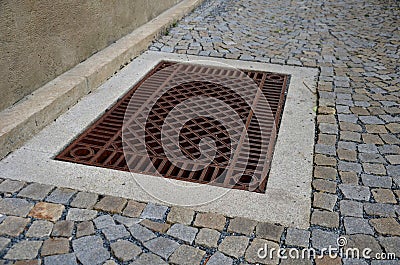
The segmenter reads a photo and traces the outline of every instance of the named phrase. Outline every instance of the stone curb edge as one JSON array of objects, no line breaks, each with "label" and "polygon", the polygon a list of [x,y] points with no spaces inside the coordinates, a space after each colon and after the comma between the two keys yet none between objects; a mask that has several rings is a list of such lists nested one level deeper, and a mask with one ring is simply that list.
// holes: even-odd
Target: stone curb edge
[{"label": "stone curb edge", "polygon": [[158,16],[89,58],[46,84],[29,95],[16,104],[0,112],[0,160],[14,150],[22,146],[24,142],[30,139],[43,128],[57,118],[77,102],[80,98],[94,90],[121,68],[142,52],[146,50],[147,46],[160,34],[167,28],[190,12],[205,0],[183,0]]}]

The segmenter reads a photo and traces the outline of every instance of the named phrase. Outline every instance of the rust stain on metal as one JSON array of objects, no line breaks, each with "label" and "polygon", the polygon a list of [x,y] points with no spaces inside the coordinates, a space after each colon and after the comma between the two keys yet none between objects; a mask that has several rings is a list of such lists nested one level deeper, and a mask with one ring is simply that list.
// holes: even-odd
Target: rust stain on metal
[{"label": "rust stain on metal", "polygon": [[[214,82],[198,81],[184,82],[171,88],[161,95],[156,93],[157,89],[169,79],[174,78],[172,71],[162,79],[158,79],[156,83],[146,84],[145,81],[154,74],[176,64],[171,62],[161,62],[138,83],[128,93],[57,156],[57,160],[66,161],[119,170],[136,172],[187,181],[253,191],[261,193],[265,192],[267,177],[284,104],[289,75],[275,73],[243,70],[246,75],[253,80],[260,92],[253,95],[255,106],[261,93],[267,100],[273,116],[273,120],[257,118],[253,110],[254,106],[250,106],[233,90]],[[135,92],[140,87],[145,90],[148,96],[154,101],[147,116],[142,118],[138,111],[130,114],[134,117],[129,126],[138,126],[144,128],[144,144],[135,138],[135,132],[126,136],[133,148],[131,152],[124,150],[123,133],[124,118],[126,113],[131,111],[130,102]],[[235,111],[246,129],[238,134],[247,133],[249,141],[246,145],[239,141],[233,141],[224,124],[238,122],[228,115],[218,120],[206,114],[222,107],[208,104],[208,98],[214,98],[226,104]],[[168,114],[179,104],[194,97],[204,97],[204,103],[196,105],[205,115],[190,119],[181,127],[173,123],[163,127]],[[179,139],[178,147],[188,161],[170,161],[161,143],[162,130],[178,135]],[[182,72],[195,73],[208,72],[223,72],[225,77],[229,77],[229,70],[216,67],[185,64],[180,64],[177,69]],[[195,161],[205,153],[214,153],[213,160],[207,165]],[[267,137],[260,135],[260,122],[268,129]],[[203,138],[210,138],[214,144],[203,144],[200,151],[200,144]],[[261,141],[267,141],[267,149],[261,148]],[[234,154],[232,159],[232,150],[241,150]],[[144,104],[147,99],[143,99],[139,104]],[[232,84],[240,89],[240,84]],[[184,110],[181,118],[185,118]],[[238,171],[242,174],[237,177]],[[242,153],[248,153],[247,157]]]}]

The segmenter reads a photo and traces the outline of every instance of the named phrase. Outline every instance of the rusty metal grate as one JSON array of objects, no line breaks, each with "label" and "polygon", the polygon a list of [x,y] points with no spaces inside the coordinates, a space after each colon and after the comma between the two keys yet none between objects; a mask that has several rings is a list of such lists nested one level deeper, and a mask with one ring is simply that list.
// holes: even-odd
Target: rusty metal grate
[{"label": "rusty metal grate", "polygon": [[[275,73],[232,69],[221,67],[161,62],[110,109],[58,155],[55,159],[89,165],[141,173],[194,182],[247,190],[261,193],[265,191],[268,172],[283,107],[289,76]],[[266,99],[266,104],[261,104],[262,99]]]}]

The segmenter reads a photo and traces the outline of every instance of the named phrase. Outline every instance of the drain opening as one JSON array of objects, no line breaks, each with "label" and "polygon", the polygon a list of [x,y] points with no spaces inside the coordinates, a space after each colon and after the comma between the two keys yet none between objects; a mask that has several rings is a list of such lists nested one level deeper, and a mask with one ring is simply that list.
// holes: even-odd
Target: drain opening
[{"label": "drain opening", "polygon": [[[265,192],[268,172],[285,99],[285,94],[289,79],[288,75],[266,72],[244,70],[245,75],[256,84],[256,90],[228,80],[238,75],[237,71],[211,66],[203,66],[191,64],[177,64],[170,62],[161,62],[108,111],[93,124],[55,158],[60,160],[125,171],[129,171],[193,182],[246,190],[261,193]],[[182,75],[173,76],[178,72],[190,75],[213,74],[235,88],[234,90],[214,82],[202,81],[185,81]],[[233,140],[227,129],[226,124],[234,128],[239,128],[244,124],[248,138],[247,142]],[[186,109],[177,111],[176,118],[166,123],[171,112],[181,103],[196,97],[205,98],[196,102]],[[165,84],[167,80],[175,80],[179,85],[174,86],[161,95],[156,92]],[[177,159],[167,155],[166,150],[177,148],[186,160]],[[143,106],[149,110],[146,118],[137,108],[132,108],[132,99],[137,106]],[[178,142],[162,139],[164,130],[170,135],[177,135]],[[256,91],[260,91],[268,103],[268,107],[257,105],[260,97]],[[254,113],[253,108],[273,114],[257,117]],[[227,114],[224,104],[228,105],[237,115],[239,119]],[[186,114],[192,110],[202,116],[189,119]],[[243,135],[243,130],[233,129],[232,134]],[[219,119],[215,119],[210,113],[221,113]],[[181,118],[188,119],[182,126],[178,126]],[[142,97],[134,94],[139,88],[143,93]],[[128,133],[124,133],[123,125],[130,127]],[[138,135],[144,131],[143,141]],[[133,117],[126,122],[123,117]],[[260,134],[260,127],[267,129]],[[236,91],[244,91],[241,97]],[[151,106],[145,105],[152,100]],[[247,102],[255,102],[250,106]],[[209,100],[215,98],[215,103]],[[169,67],[175,71],[168,71]],[[248,97],[248,101],[242,99]]]}]

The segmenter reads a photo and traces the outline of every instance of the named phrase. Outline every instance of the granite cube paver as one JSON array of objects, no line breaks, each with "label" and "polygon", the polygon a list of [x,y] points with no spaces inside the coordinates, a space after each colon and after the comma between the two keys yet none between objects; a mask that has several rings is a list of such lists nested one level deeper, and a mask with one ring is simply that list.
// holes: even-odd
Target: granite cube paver
[{"label": "granite cube paver", "polygon": [[387,253],[393,253],[397,256],[395,257],[400,257],[400,237],[379,237],[379,242],[386,252]]},{"label": "granite cube paver", "polygon": [[74,222],[66,220],[62,220],[55,223],[51,236],[58,237],[69,237],[72,235],[74,227]]},{"label": "granite cube paver", "polygon": [[30,184],[21,190],[18,194],[19,197],[23,197],[28,198],[35,200],[43,200],[51,191],[54,187],[49,185],[36,183],[31,183],[33,184]]},{"label": "granite cube paver", "polygon": [[357,185],[341,184],[340,183],[339,187],[343,194],[344,194],[345,198],[350,199],[364,201],[369,201],[370,197],[370,190],[366,187]]},{"label": "granite cube paver", "polygon": [[312,184],[313,188],[319,191],[331,193],[336,193],[336,190],[337,186],[336,182],[327,180],[319,179],[314,179],[312,182]]},{"label": "granite cube paver", "polygon": [[0,193],[12,193],[16,192],[20,190],[25,186],[25,182],[18,181],[7,179],[0,183]]},{"label": "granite cube paver", "polygon": [[20,242],[19,242],[12,246],[12,247],[7,253],[5,256],[5,259],[16,260],[27,260],[36,258],[38,254],[39,250],[42,245],[43,241],[29,241],[25,240]]},{"label": "granite cube paver", "polygon": [[221,235],[221,234],[219,231],[207,228],[201,228],[196,237],[195,242],[196,244],[201,245],[208,247],[216,248],[218,244],[218,241]]},{"label": "granite cube paver", "polygon": [[269,240],[276,242],[280,242],[281,237],[284,230],[284,227],[280,225],[270,223],[262,222],[256,226],[256,235],[261,238]]},{"label": "granite cube paver", "polygon": [[0,199],[0,212],[1,214],[17,216],[24,217],[26,217],[32,208],[34,204],[23,199],[13,198],[3,198],[5,199]]},{"label": "granite cube paver", "polygon": [[5,235],[13,237],[16,237],[20,235],[24,230],[30,221],[28,218],[16,217],[12,216],[8,216],[0,225],[0,235]]},{"label": "granite cube paver", "polygon": [[223,239],[223,241],[218,245],[218,250],[227,255],[230,256],[237,258],[244,256],[246,250],[249,243],[249,238],[245,236],[228,236]]},{"label": "granite cube paver", "polygon": [[85,221],[78,224],[77,223],[76,230],[76,237],[79,238],[85,236],[92,235],[96,232],[95,231],[94,227],[93,222],[89,221]]},{"label": "granite cube paver", "polygon": [[182,207],[171,207],[171,209],[167,217],[167,221],[171,223],[178,223],[182,224],[189,225],[192,223],[194,216],[194,211],[190,209]]},{"label": "granite cube paver", "polygon": [[164,261],[158,256],[153,254],[148,253],[144,253],[140,255],[139,258],[135,259],[130,265],[141,265],[145,264],[158,265],[166,265],[168,264]]},{"label": "granite cube paver", "polygon": [[194,223],[194,226],[200,227],[204,227],[222,231],[225,226],[226,220],[226,219],[223,215],[214,213],[198,213],[196,216]]},{"label": "granite cube paver", "polygon": [[277,264],[279,263],[279,259],[276,253],[271,256],[269,251],[268,250],[274,249],[278,250],[279,249],[279,245],[277,243],[263,239],[255,238],[250,244],[250,245],[246,251],[245,256],[245,260],[252,263],[265,264]]},{"label": "granite cube paver", "polygon": [[317,192],[312,195],[314,195],[313,204],[314,207],[330,211],[332,211],[336,203],[338,197],[336,195],[319,192]]},{"label": "granite cube paver", "polygon": [[339,214],[336,212],[330,212],[328,211],[315,209],[312,214],[311,217],[311,224],[317,225],[330,228],[335,228],[339,227]]},{"label": "granite cube paver", "polygon": [[133,225],[129,227],[130,234],[136,239],[142,243],[146,242],[147,241],[156,237],[156,235],[150,230],[143,226],[139,224],[133,224]]},{"label": "granite cube paver", "polygon": [[360,202],[353,201],[349,200],[344,200],[340,201],[340,212],[343,216],[362,217],[363,217],[363,204]]},{"label": "granite cube paver", "polygon": [[87,221],[92,220],[96,217],[98,212],[94,210],[83,209],[75,208],[70,208],[68,211],[66,218],[66,220],[75,221],[79,221],[79,222],[83,221]]},{"label": "granite cube paver", "polygon": [[394,205],[390,204],[372,203],[365,203],[364,205],[364,209],[365,213],[371,216],[388,217],[395,217],[396,215],[396,213]]},{"label": "granite cube paver", "polygon": [[181,224],[173,224],[167,232],[167,234],[171,236],[181,240],[189,244],[192,244],[198,232],[198,230],[199,229],[188,226]]},{"label": "granite cube paver", "polygon": [[202,250],[190,246],[184,245],[182,245],[170,256],[169,261],[174,264],[181,265],[189,265],[200,264],[201,261],[206,252]]},{"label": "granite cube paver", "polygon": [[54,222],[58,220],[61,216],[65,208],[64,205],[51,203],[43,202],[39,202],[33,207],[28,215],[29,216],[40,219],[45,219]]},{"label": "granite cube paver", "polygon": [[372,228],[368,223],[368,220],[361,218],[349,217],[345,217],[344,220],[344,225],[346,232],[346,234],[367,234],[374,235],[374,232]]},{"label": "granite cube paver", "polygon": [[340,236],[338,235],[333,232],[326,231],[319,229],[313,229],[311,233],[311,237],[312,247],[319,250],[326,248],[330,246],[335,247],[337,247],[337,240]]},{"label": "granite cube paver", "polygon": [[242,234],[247,235],[249,235],[253,233],[258,222],[247,218],[240,217],[236,217],[236,218],[231,219],[228,227],[228,232],[233,232]]},{"label": "granite cube paver", "polygon": [[217,251],[217,252],[213,254],[210,258],[207,263],[207,265],[233,265],[233,259],[225,255],[220,252]]},{"label": "granite cube paver", "polygon": [[122,214],[129,217],[139,217],[146,206],[146,205],[147,204],[138,202],[131,200],[129,200]]},{"label": "granite cube paver", "polygon": [[56,255],[52,256],[48,256],[44,258],[44,265],[78,265],[75,254],[73,253],[68,253],[70,254]]},{"label": "granite cube paver", "polygon": [[111,216],[107,215],[103,215],[98,217],[93,220],[95,225],[97,229],[102,229],[110,226],[115,225],[114,219]]},{"label": "granite cube paver", "polygon": [[30,237],[34,238],[35,237],[39,238],[51,236],[50,235],[53,228],[53,223],[49,221],[43,220],[37,220],[33,222],[26,234],[26,237]]},{"label": "granite cube paver", "polygon": [[102,229],[102,233],[103,233],[107,240],[111,241],[122,238],[126,238],[130,236],[130,234],[127,230],[123,225],[116,225],[112,226],[106,227]]},{"label": "granite cube paver", "polygon": [[72,246],[75,253],[79,261],[84,265],[89,265],[102,263],[106,261],[106,260],[110,258],[110,254],[107,249],[104,248],[103,244],[103,240],[98,236],[86,236],[72,241]]},{"label": "granite cube paver", "polygon": [[98,195],[93,193],[85,192],[78,192],[72,201],[70,205],[73,207],[80,208],[88,209],[92,209],[95,204],[96,204],[98,199]]},{"label": "granite cube paver", "polygon": [[66,238],[51,238],[46,240],[45,240],[41,249],[41,255],[44,256],[54,255],[63,254],[67,254],[69,251],[70,247],[69,243],[71,242]]},{"label": "granite cube paver", "polygon": [[144,242],[144,246],[152,252],[158,255],[164,259],[168,259],[169,257],[180,245],[176,242],[170,239],[165,238],[161,237],[157,237],[145,243]]},{"label": "granite cube paver", "polygon": [[48,202],[67,205],[69,201],[76,192],[77,191],[67,188],[56,188],[46,199],[47,203]]},{"label": "granite cube paver", "polygon": [[165,233],[170,227],[171,225],[166,223],[162,223],[153,221],[151,220],[145,219],[141,221],[140,224],[151,230],[155,232]]},{"label": "granite cube paver", "polygon": [[397,202],[396,198],[393,192],[389,189],[372,189],[371,191],[372,195],[376,202],[381,203],[387,203],[396,204]]},{"label": "granite cube paver", "polygon": [[376,255],[376,253],[381,253],[382,249],[379,244],[377,240],[373,236],[369,235],[361,234],[356,234],[354,235],[350,235],[346,236],[347,240],[347,244],[345,248],[344,249],[346,252],[346,249],[351,248],[365,249],[367,248],[371,249],[370,256]]},{"label": "granite cube paver", "polygon": [[375,219],[371,219],[369,222],[379,234],[383,235],[387,235],[400,236],[400,225],[398,221],[396,219],[392,218],[379,218]]},{"label": "granite cube paver", "polygon": [[308,247],[310,238],[310,232],[306,230],[295,228],[288,228],[287,231],[285,242],[286,245],[297,246],[304,247]]},{"label": "granite cube paver", "polygon": [[131,260],[137,257],[142,251],[140,247],[126,240],[118,240],[118,241],[111,244],[111,250],[114,256],[119,260],[123,262],[126,262]]},{"label": "granite cube paver", "polygon": [[117,214],[113,215],[113,216],[114,221],[120,224],[122,224],[126,226],[127,227],[129,227],[133,225],[141,222],[143,220],[139,218],[133,218],[120,215]]},{"label": "granite cube paver", "polygon": [[157,205],[152,203],[148,203],[144,209],[140,216],[141,218],[148,219],[163,220],[167,212],[168,208],[167,206]]},{"label": "granite cube paver", "polygon": [[0,238],[0,252],[4,250],[4,248],[6,248],[11,241],[9,238],[1,237]]},{"label": "granite cube paver", "polygon": [[121,213],[125,206],[127,202],[127,200],[123,198],[111,196],[104,196],[94,207],[95,211],[96,210],[113,213]]}]

